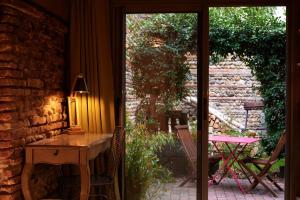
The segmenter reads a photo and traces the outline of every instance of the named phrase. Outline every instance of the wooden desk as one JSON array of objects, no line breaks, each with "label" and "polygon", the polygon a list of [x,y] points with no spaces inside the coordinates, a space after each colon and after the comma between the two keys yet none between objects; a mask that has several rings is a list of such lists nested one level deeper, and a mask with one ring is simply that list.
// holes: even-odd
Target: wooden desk
[{"label": "wooden desk", "polygon": [[79,165],[80,171],[81,181],[81,185],[80,200],[88,200],[89,193],[90,189],[90,175],[89,160],[96,158],[98,154],[104,151],[109,148],[112,134],[99,134],[87,133],[83,135],[71,135],[63,134],[49,139],[45,139],[26,145],[25,150],[25,165],[22,174],[22,178],[21,182],[22,186],[22,191],[24,195],[25,200],[33,200],[30,189],[30,181],[33,169],[35,164],[42,163],[58,165],[65,164],[72,164]]}]

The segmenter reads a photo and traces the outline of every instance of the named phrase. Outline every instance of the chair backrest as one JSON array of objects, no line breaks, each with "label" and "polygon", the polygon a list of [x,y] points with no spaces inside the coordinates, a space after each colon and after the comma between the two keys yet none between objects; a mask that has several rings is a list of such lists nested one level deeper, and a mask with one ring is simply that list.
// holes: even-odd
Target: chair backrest
[{"label": "chair backrest", "polygon": [[123,127],[119,126],[117,126],[114,131],[113,136],[111,142],[110,150],[109,154],[107,170],[107,175],[113,178],[117,172],[120,163],[121,157],[122,153],[123,155],[124,146],[125,140],[124,142],[125,136],[125,131]]},{"label": "chair backrest", "polygon": [[286,141],[286,135],[284,131],[283,133],[280,137],[278,142],[269,159],[269,163],[271,163],[275,161],[276,160],[283,149],[285,145]]},{"label": "chair backrest", "polygon": [[192,168],[194,169],[192,170],[196,170],[196,164],[195,166],[197,159],[197,148],[195,143],[192,138],[191,133],[190,133],[187,125],[177,125],[175,127],[177,131],[177,136],[181,143]]}]

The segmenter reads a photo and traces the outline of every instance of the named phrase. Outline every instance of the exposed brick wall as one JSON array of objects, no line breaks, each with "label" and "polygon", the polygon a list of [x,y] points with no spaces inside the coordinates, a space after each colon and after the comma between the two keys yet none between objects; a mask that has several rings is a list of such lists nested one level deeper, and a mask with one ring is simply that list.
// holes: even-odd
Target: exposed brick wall
[{"label": "exposed brick wall", "polygon": [[[64,84],[66,63],[65,64],[66,47],[65,43],[67,30],[66,26],[54,18],[21,1],[15,0],[1,0],[0,3],[0,200],[13,199],[22,199],[20,182],[22,169],[24,160],[24,144],[37,140],[59,134],[62,128],[66,127],[66,116]],[[55,181],[55,167],[44,166],[39,166],[33,175],[32,182],[32,188],[36,199],[39,199],[54,191],[55,187],[51,187],[51,183]]]}]

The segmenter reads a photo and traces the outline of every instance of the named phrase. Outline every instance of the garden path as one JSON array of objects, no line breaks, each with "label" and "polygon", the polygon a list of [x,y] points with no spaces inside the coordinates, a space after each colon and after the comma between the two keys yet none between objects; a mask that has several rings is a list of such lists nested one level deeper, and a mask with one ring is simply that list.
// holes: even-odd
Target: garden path
[{"label": "garden path", "polygon": [[[225,178],[219,185],[213,185],[209,187],[208,196],[208,200],[284,200],[284,192],[281,192],[276,189],[273,190],[278,194],[278,198],[274,198],[262,185],[258,185],[255,189],[250,192],[246,194],[242,194],[236,184],[234,180],[229,178]],[[182,187],[178,187],[178,186],[182,180],[178,180],[174,183],[169,184],[166,186],[166,190],[160,200],[196,200],[196,187],[195,183],[189,183]],[[245,178],[240,180],[242,186],[246,189],[248,185],[249,187],[249,183]],[[277,180],[282,187],[284,184],[284,179]]]}]

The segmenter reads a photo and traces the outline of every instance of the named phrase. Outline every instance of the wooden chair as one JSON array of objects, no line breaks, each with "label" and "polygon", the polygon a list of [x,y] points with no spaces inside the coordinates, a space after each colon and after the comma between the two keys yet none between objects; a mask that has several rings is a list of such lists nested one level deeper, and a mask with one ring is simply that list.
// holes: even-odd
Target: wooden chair
[{"label": "wooden chair", "polygon": [[[100,175],[92,175],[91,178],[91,187],[97,188],[100,189],[100,187],[104,189],[105,193],[105,194],[92,193],[88,196],[93,197],[101,197],[108,200],[114,200],[116,199],[115,192],[115,177],[117,173],[123,151],[124,146],[125,132],[124,128],[117,126],[114,131],[113,136],[111,142],[111,146],[109,151],[107,164],[106,169],[104,173]],[[63,177],[62,184],[64,184],[64,187],[69,187],[80,186],[80,177],[78,176],[69,176],[67,177]]]},{"label": "wooden chair", "polygon": [[[187,125],[178,125],[174,127],[177,131],[177,136],[181,143],[183,147],[183,149],[187,157],[191,171],[190,174],[179,186],[184,186],[188,181],[197,179],[197,170],[196,166],[197,162],[197,147],[195,143],[192,138]],[[216,156],[216,155],[208,158],[209,163],[209,167],[215,165],[221,160],[221,156],[220,155]],[[212,174],[208,173],[209,177],[212,179]],[[212,183],[216,183],[214,179]]]},{"label": "wooden chair", "polygon": [[[272,189],[264,180],[265,177],[276,187],[281,191],[283,191],[283,189],[279,186],[277,182],[271,178],[271,177],[268,173],[273,164],[276,162],[278,157],[283,149],[285,145],[286,140],[285,133],[283,133],[280,138],[274,150],[269,158],[270,159],[259,159],[248,157],[242,160],[239,160],[239,162],[244,169],[249,172],[249,173],[254,179],[253,183],[248,177],[247,177],[251,184],[251,185],[248,190],[249,191],[255,188],[259,183],[261,184],[276,197],[277,197],[277,195]],[[252,163],[259,171],[260,172],[256,173],[245,164]]]},{"label": "wooden chair", "polygon": [[178,125],[174,127],[176,128],[177,136],[181,143],[183,147],[183,149],[187,157],[189,164],[189,166],[191,170],[190,175],[178,186],[184,186],[188,181],[192,180],[196,180],[197,176],[197,170],[196,166],[197,160],[197,148],[195,143],[192,138],[187,125]]}]

